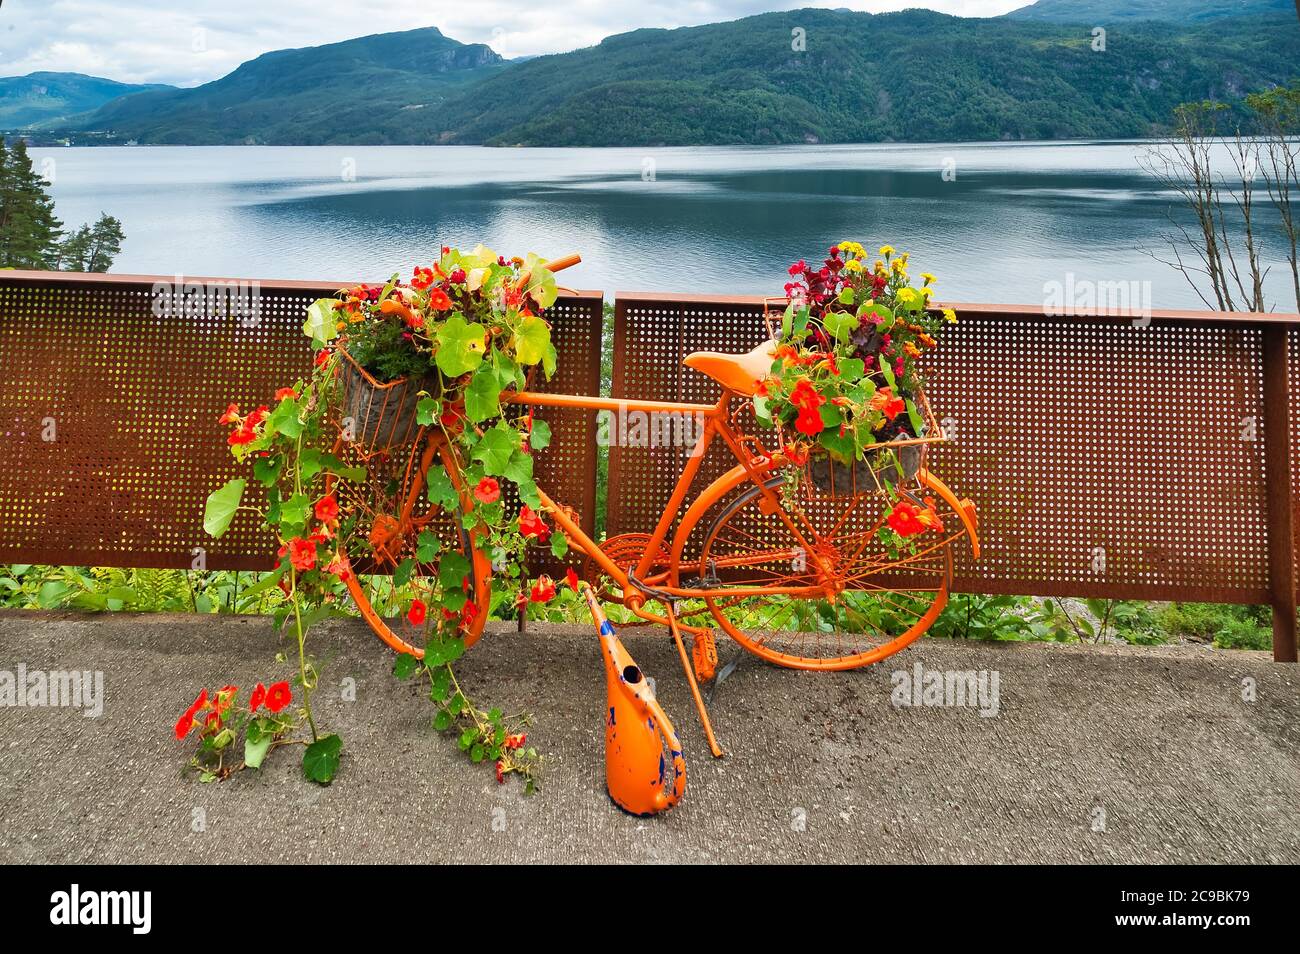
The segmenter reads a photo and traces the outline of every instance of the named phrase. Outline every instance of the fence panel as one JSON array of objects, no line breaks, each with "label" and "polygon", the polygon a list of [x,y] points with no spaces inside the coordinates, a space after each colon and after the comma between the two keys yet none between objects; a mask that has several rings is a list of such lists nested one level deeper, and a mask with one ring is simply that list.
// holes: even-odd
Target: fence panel
[{"label": "fence panel", "polygon": [[[0,562],[137,566],[189,568],[202,547],[209,569],[266,569],[275,548],[250,513],[241,513],[221,541],[209,539],[201,528],[206,494],[245,470],[232,460],[217,418],[230,401],[245,409],[269,402],[273,391],[307,372],[313,355],[302,331],[305,306],[344,284],[185,278],[178,303],[158,298],[173,291],[173,277],[0,272],[0,422],[5,438],[0,450]],[[545,389],[586,392],[598,389],[602,299],[597,291],[561,298],[551,313],[561,369]],[[539,480],[572,482],[574,474],[595,475],[594,420],[591,415],[547,411],[555,441],[538,462]],[[583,519],[590,530],[594,516],[594,479],[582,480]],[[245,294],[257,294],[257,311],[252,313]]]}]

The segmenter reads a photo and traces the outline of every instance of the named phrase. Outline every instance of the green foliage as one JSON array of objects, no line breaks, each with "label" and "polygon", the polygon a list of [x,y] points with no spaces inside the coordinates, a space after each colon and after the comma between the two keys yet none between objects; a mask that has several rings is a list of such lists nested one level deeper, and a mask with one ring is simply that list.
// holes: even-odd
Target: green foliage
[{"label": "green foliage", "polygon": [[[193,89],[144,92],[115,100],[66,126],[121,140],[174,144],[475,143],[546,146],[749,144],[1136,137],[1157,132],[1181,101],[1232,98],[1286,81],[1300,53],[1294,14],[1225,18],[1205,23],[1180,13],[1172,22],[1145,22],[1127,17],[1165,0],[1088,0],[1088,27],[1099,21],[1108,27],[1106,52],[1094,52],[1090,30],[1025,12],[1027,18],[963,19],[920,9],[876,15],[839,10],[795,10],[676,30],[640,29],[573,52],[506,63],[485,46],[460,44],[431,29],[379,35],[316,48],[276,51],[244,64],[226,77]],[[806,30],[807,50],[792,50],[793,29]],[[1256,0],[1254,7],[1284,6],[1284,0]]]},{"label": "green foliage", "polygon": [[97,110],[63,123],[47,123],[42,127],[62,132],[93,131],[112,133],[106,141],[137,141],[164,144],[302,144],[357,143],[390,144],[410,142],[408,130],[417,115],[438,110],[450,93],[507,68],[504,60],[484,44],[461,44],[431,28],[363,37],[318,47],[274,51],[247,62],[223,78],[192,89],[171,89],[143,92],[113,100]]},{"label": "green foliage", "polygon": [[1272,646],[1271,620],[1268,608],[1263,606],[1243,606],[1201,603],[1171,603],[1159,613],[1157,620],[1162,631],[1179,640],[1212,644],[1217,648],[1267,650]]},{"label": "green foliage", "polygon": [[[921,10],[879,15],[827,10],[800,10],[677,30],[641,30],[607,39],[596,47],[525,61],[453,98],[440,110],[415,117],[409,133],[421,141],[558,146],[663,145],[982,140],[1147,136],[1167,122],[1176,104],[1202,98],[1224,99],[1285,81],[1300,56],[1300,33],[1293,22],[1271,17],[1220,20],[1208,25],[1109,21],[1106,52],[1093,51],[1090,32],[1073,25],[1010,19],[964,19]],[[807,51],[790,49],[794,28],[806,30]]]},{"label": "green foliage", "polygon": [[120,221],[104,213],[94,225],[83,225],[63,240],[62,224],[55,215],[54,203],[48,192],[46,181],[36,170],[21,139],[9,146],[0,138],[0,268],[47,269],[93,272],[107,272],[120,250],[124,235]]},{"label": "green foliage", "polygon": [[122,83],[102,78],[67,72],[37,72],[22,76],[0,78],[0,129],[17,130],[39,125],[66,121],[75,115],[93,110],[119,97],[138,92],[171,88],[157,84],[139,85]]},{"label": "green foliage", "polygon": [[1293,0],[1038,0],[1030,5],[1007,13],[1008,18],[1044,20],[1088,25],[1107,24],[1129,20],[1160,20],[1170,22],[1184,22],[1213,20],[1232,17],[1289,12],[1294,9]]},{"label": "green foliage", "polygon": [[53,199],[49,196],[45,180],[35,169],[23,141],[19,140],[8,146],[0,138],[0,267],[24,269],[49,269],[56,263],[62,224],[55,216]]}]

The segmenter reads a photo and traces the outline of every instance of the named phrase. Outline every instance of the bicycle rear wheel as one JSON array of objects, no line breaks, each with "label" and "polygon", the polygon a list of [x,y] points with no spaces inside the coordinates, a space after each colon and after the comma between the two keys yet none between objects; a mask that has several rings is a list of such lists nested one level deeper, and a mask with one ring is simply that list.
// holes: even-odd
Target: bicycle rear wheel
[{"label": "bicycle rear wheel", "polygon": [[[752,484],[721,511],[707,530],[700,556],[700,567],[721,579],[705,601],[722,631],[749,651],[779,666],[812,670],[844,670],[865,666],[895,654],[922,635],[946,607],[952,575],[952,543],[965,535],[963,520],[936,491],[935,482],[923,470],[902,498],[919,507],[933,509],[942,527],[916,536],[903,549],[889,543],[890,534],[880,534],[892,506],[879,491],[839,495],[820,492],[804,475],[794,475],[795,487],[785,489],[789,505],[786,511],[800,529],[804,540],[796,538],[760,489]],[[822,595],[813,598],[775,593],[727,597],[725,589],[749,590],[778,587],[817,588]],[[779,494],[788,479],[784,473],[766,482]],[[737,486],[748,482],[741,473]]]},{"label": "bicycle rear wheel", "polygon": [[[456,626],[467,648],[479,639],[489,613],[491,593],[491,564],[475,544],[474,535],[463,529],[458,514],[429,503],[424,487],[430,467],[445,466],[462,498],[462,509],[473,509],[473,499],[461,484],[454,454],[442,441],[421,435],[409,449],[377,454],[368,453],[340,437],[333,451],[346,465],[364,468],[368,478],[363,484],[331,479],[327,487],[339,499],[340,523],[366,542],[369,556],[354,569],[348,560],[346,585],[362,617],[379,638],[396,651],[422,658],[428,623],[416,624],[408,619],[409,603],[403,605],[392,577],[396,572],[418,592],[423,581],[432,588],[439,577],[441,561],[449,549],[461,554],[468,568],[465,578],[467,605]],[[436,552],[431,553],[430,536],[438,539]]]}]

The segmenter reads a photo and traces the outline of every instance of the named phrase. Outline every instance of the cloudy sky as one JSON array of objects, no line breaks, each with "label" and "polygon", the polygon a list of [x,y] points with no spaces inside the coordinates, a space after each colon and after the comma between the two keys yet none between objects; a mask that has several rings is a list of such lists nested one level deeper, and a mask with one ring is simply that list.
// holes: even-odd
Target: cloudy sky
[{"label": "cloudy sky", "polygon": [[289,47],[312,46],[362,35],[431,26],[462,42],[484,42],[506,57],[566,51],[595,44],[605,36],[641,27],[672,27],[728,20],[770,10],[820,6],[879,12],[920,6],[964,16],[994,16],[1027,4],[1031,0],[832,0],[826,3],[773,0],[666,0],[654,3],[613,0],[271,0],[0,0],[0,75],[20,75],[39,70],[80,72],[131,82],[163,82],[190,87],[219,77],[262,52]]}]

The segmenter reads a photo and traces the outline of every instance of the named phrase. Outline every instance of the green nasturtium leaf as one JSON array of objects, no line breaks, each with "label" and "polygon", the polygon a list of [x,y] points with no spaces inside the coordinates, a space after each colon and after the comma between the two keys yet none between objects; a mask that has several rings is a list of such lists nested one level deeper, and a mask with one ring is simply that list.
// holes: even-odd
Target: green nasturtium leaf
[{"label": "green nasturtium leaf", "polygon": [[256,740],[251,727],[257,723],[253,721],[250,725],[245,741],[243,761],[248,768],[260,769],[273,740],[273,733],[258,733]]},{"label": "green nasturtium leaf", "polygon": [[474,370],[482,363],[486,345],[486,329],[480,324],[468,324],[458,312],[446,320],[437,332],[438,346],[436,362],[440,370],[449,377],[458,377]]},{"label": "green nasturtium leaf", "polygon": [[486,474],[490,476],[504,476],[512,457],[518,450],[519,439],[517,433],[507,424],[503,422],[486,431],[473,452],[473,459],[482,462]]},{"label": "green nasturtium leaf", "polygon": [[214,538],[220,538],[228,530],[241,501],[246,482],[241,477],[228,482],[222,487],[210,494],[206,502],[203,525],[206,532]]},{"label": "green nasturtium leaf", "polygon": [[304,333],[314,341],[324,343],[333,340],[337,334],[337,326],[336,307],[339,303],[337,299],[319,299],[307,308],[307,318],[303,326]]},{"label": "green nasturtium leaf", "polygon": [[500,413],[499,399],[501,388],[497,375],[489,369],[481,368],[473,377],[465,393],[465,412],[470,421],[478,423],[496,416]]},{"label": "green nasturtium leaf", "polygon": [[552,438],[551,428],[547,422],[536,418],[532,421],[532,428],[529,437],[532,448],[536,450],[542,450],[550,445]]},{"label": "green nasturtium leaf", "polygon": [[338,735],[328,735],[321,738],[307,746],[303,759],[304,775],[310,780],[326,786],[330,783],[338,770],[342,742]]},{"label": "green nasturtium leaf", "polygon": [[459,504],[459,496],[451,480],[444,467],[435,465],[430,468],[427,474],[428,497],[429,501],[446,509],[452,509]]},{"label": "green nasturtium leaf", "polygon": [[551,332],[545,321],[538,316],[530,315],[522,320],[520,327],[515,336],[515,348],[518,359],[523,365],[533,365],[542,361],[551,345]]}]

